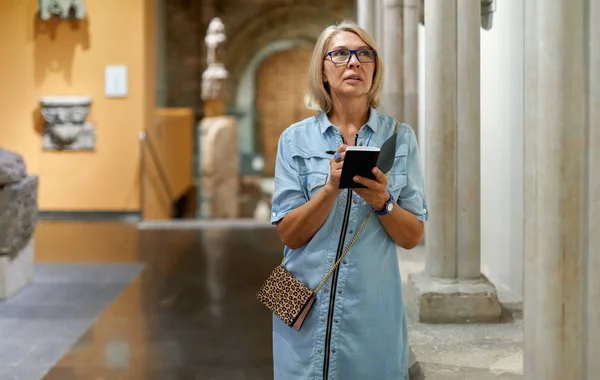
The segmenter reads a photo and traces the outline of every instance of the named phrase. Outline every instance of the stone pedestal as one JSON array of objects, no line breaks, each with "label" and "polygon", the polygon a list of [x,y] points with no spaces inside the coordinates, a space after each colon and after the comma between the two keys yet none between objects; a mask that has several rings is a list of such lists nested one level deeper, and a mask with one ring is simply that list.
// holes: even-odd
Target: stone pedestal
[{"label": "stone pedestal", "polygon": [[551,380],[567,379],[590,380],[597,379],[600,372],[600,257],[600,84],[600,26],[596,21],[600,16],[600,5],[597,1],[575,0],[567,2],[560,0],[534,0],[525,2],[525,35],[524,108],[525,118],[524,139],[524,252],[525,256],[524,281],[524,378]]},{"label": "stone pedestal", "polygon": [[237,122],[234,116],[221,116],[202,119],[200,127],[201,155],[202,194],[200,214],[204,218],[234,218],[238,217],[239,169],[237,142]]},{"label": "stone pedestal", "polygon": [[425,2],[426,47],[426,80],[427,128],[426,191],[431,212],[429,220],[425,225],[427,240],[426,268],[424,272],[408,277],[408,311],[417,321],[429,323],[444,323],[498,321],[501,314],[501,309],[495,288],[480,272],[480,135],[479,84],[480,2],[469,0],[430,0]]},{"label": "stone pedestal", "polygon": [[494,286],[484,276],[471,280],[446,279],[431,277],[426,273],[422,272],[411,276],[409,284],[408,301],[410,307],[406,309],[410,317],[415,320],[426,323],[472,323],[497,321],[501,313],[501,309]]},{"label": "stone pedestal", "polygon": [[9,255],[0,255],[0,300],[4,300],[13,296],[17,293],[33,280],[34,268],[34,244],[33,237],[30,236],[22,247],[18,250]]},{"label": "stone pedestal", "polygon": [[[37,222],[38,212],[37,196],[38,192],[38,178],[34,176],[29,176],[21,180],[7,184],[0,184],[0,299],[8,298],[15,294],[32,280],[34,264],[33,233]],[[0,173],[4,172],[0,166]]]}]

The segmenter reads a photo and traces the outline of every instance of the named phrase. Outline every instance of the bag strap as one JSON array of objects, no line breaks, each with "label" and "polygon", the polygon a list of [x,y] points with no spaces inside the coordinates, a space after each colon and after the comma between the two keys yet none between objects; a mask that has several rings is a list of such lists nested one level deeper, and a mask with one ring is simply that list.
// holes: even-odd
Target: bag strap
[{"label": "bag strap", "polygon": [[[340,263],[349,251],[366,225],[368,221],[369,221],[373,214],[373,210],[371,210],[364,220],[361,225],[352,238],[336,262],[328,272],[327,274],[315,290],[314,292],[318,293],[328,280],[339,265]],[[397,133],[400,125],[397,121],[394,132]],[[281,265],[283,265],[284,261],[283,259]],[[387,178],[387,172],[386,175]]]},{"label": "bag strap", "polygon": [[[373,210],[371,210],[364,220],[363,222],[350,241],[336,262],[332,267],[316,289],[315,288],[315,293],[318,293],[321,289],[326,283],[345,256],[349,251],[357,239],[359,235],[366,225],[368,221],[369,221],[373,214]],[[398,131],[400,123],[396,122],[394,133],[395,135]],[[386,175],[387,178],[387,172]]]},{"label": "bag strap", "polygon": [[318,293],[328,280],[335,270],[339,265],[341,261],[349,251],[353,244],[354,244],[363,228],[364,228],[371,217],[373,213],[372,209],[363,222],[346,247],[342,253],[339,258],[329,271],[325,277],[319,285],[315,290],[315,293]]}]

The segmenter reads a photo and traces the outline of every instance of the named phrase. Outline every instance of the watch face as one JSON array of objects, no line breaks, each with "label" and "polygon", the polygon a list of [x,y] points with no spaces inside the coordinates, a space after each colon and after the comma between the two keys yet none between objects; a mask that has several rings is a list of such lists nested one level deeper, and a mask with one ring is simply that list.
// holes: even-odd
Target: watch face
[{"label": "watch face", "polygon": [[387,211],[390,212],[393,210],[394,205],[391,201],[387,206]]}]

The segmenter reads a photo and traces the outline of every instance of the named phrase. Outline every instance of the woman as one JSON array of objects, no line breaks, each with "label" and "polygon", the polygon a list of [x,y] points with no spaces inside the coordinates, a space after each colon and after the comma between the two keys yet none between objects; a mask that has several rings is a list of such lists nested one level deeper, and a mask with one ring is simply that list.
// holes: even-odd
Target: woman
[{"label": "woman", "polygon": [[[317,115],[290,126],[281,135],[278,146],[271,222],[276,225],[284,245],[284,267],[313,291],[335,263],[339,254],[340,235],[345,247],[370,212],[374,212],[351,249],[320,292],[299,331],[289,327],[274,315],[273,324],[274,378],[283,380],[312,379],[371,380],[408,379],[408,342],[396,245],[409,249],[418,245],[423,233],[423,223],[428,218],[419,153],[414,130],[404,123],[398,128],[394,164],[387,176],[377,169],[373,170],[376,180],[354,178],[367,188],[357,188],[350,192],[337,189],[347,144],[379,147],[394,131],[397,121],[377,112],[383,78],[382,60],[370,35],[353,23],[344,22],[325,29],[317,41],[310,64],[310,78],[306,102],[308,107],[320,111]],[[348,224],[344,223],[346,204],[350,210]],[[326,154],[335,149],[336,155]]]}]

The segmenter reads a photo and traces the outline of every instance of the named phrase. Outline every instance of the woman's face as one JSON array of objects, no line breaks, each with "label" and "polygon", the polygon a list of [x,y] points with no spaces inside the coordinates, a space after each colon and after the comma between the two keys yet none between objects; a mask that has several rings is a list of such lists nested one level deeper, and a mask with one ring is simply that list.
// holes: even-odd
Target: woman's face
[{"label": "woman's face", "polygon": [[[333,52],[330,56],[325,57],[323,76],[323,81],[329,84],[331,95],[340,98],[365,97],[371,88],[375,67],[374,57],[371,48],[357,35],[351,32],[344,31],[335,35],[330,39],[326,53]],[[350,55],[350,60],[345,63],[333,63],[332,59],[340,61],[347,59],[347,52],[339,49],[347,49],[352,50],[367,49]],[[361,56],[361,62],[357,57],[357,55]],[[374,60],[365,64],[364,61]]]}]

